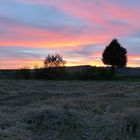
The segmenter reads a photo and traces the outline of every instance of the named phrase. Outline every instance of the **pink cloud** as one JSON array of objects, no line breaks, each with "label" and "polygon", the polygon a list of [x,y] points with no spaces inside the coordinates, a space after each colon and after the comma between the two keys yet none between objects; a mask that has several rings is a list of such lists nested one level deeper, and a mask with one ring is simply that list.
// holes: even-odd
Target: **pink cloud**
[{"label": "pink cloud", "polygon": [[[15,23],[0,23],[0,27],[3,26],[5,27],[8,34],[0,37],[0,46],[20,46],[37,48],[42,47],[46,48],[63,50],[63,49],[67,50],[68,48],[72,49],[76,51],[82,49],[83,44],[84,45],[92,44],[96,45],[100,44],[104,46],[108,45],[112,38],[120,38],[128,35],[140,29],[139,25],[140,19],[140,10],[133,7],[129,6],[124,7],[117,3],[113,4],[110,0],[99,1],[95,0],[85,1],[87,0],[18,0],[25,3],[45,5],[59,9],[61,11],[82,21],[86,24],[85,28],[81,29],[81,33],[74,33],[75,28],[68,26],[62,27],[61,31],[50,30],[46,28],[47,29],[33,27]],[[77,57],[79,61],[72,59],[67,65],[76,64],[86,64],[99,65],[103,65],[100,59],[102,52],[95,52],[89,59],[87,58]],[[130,55],[128,65],[135,65],[139,66],[138,61],[139,57]],[[33,62],[38,60],[25,59],[19,60],[24,64],[30,65]],[[13,60],[13,64],[17,67],[18,60]],[[4,61],[3,63],[2,65],[4,65]]]},{"label": "pink cloud", "polygon": [[20,1],[29,3],[34,4],[51,5],[49,6],[55,7],[71,15],[76,16],[89,21],[101,24],[108,23],[107,20],[110,18],[114,18],[116,19],[129,21],[136,20],[140,17],[139,13],[140,11],[139,9],[131,6],[126,5],[126,6],[119,4],[111,2],[113,1],[107,0],[103,0],[105,1],[99,0],[84,1],[82,0],[69,0],[71,1],[65,0],[27,0],[20,0]]},{"label": "pink cloud", "polygon": [[[87,27],[88,25],[87,29],[84,29],[87,34],[90,34],[94,36],[94,34],[98,35],[99,36],[103,34],[105,34],[108,36],[116,37],[120,36],[119,37],[130,34],[135,31],[136,31],[140,28],[139,25],[140,19],[140,15],[137,13],[140,13],[140,10],[134,7],[128,6],[129,5],[125,6],[125,7],[120,4],[116,3],[115,4],[109,0],[103,0],[105,1],[98,0],[100,1],[93,0],[89,1],[73,0],[68,1],[66,0],[59,0],[61,1],[54,0],[48,1],[50,0],[29,0],[31,1],[24,0],[20,0],[22,1],[35,4],[45,4],[56,8],[70,15],[78,18],[81,19],[88,24]],[[113,25],[113,21],[116,22],[116,24],[114,23]],[[117,23],[118,22],[116,21],[120,22],[121,23]]]},{"label": "pink cloud", "polygon": [[2,35],[0,38],[0,46],[17,46],[38,47],[57,48],[64,48],[67,46],[76,47],[81,45],[105,43],[106,39],[108,37],[103,34],[98,36],[97,34],[98,34],[97,32],[93,32],[86,29],[82,29],[84,30],[79,34],[75,33],[73,33],[74,29],[71,27],[70,26],[64,27],[59,31],[52,30],[52,31],[48,29],[38,28],[33,27],[15,23],[9,23],[3,22],[5,23],[0,23],[1,25],[4,24],[4,28],[6,28],[6,35]]}]

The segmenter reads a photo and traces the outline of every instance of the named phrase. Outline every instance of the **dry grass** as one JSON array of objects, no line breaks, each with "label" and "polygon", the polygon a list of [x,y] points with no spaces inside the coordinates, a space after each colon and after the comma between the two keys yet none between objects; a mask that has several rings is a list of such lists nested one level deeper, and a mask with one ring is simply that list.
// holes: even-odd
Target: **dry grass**
[{"label": "dry grass", "polygon": [[140,82],[110,82],[104,82],[100,81],[96,82],[64,81],[23,81],[1,80],[0,83],[0,140],[68,140],[140,140]]}]

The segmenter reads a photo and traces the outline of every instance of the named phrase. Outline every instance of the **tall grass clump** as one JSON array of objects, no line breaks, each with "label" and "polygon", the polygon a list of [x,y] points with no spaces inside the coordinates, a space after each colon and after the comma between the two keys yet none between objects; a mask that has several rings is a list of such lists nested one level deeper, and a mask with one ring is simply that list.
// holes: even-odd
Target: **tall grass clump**
[{"label": "tall grass clump", "polygon": [[88,127],[87,122],[86,124],[85,120],[79,112],[76,112],[68,110],[62,110],[55,108],[47,108],[49,109],[45,109],[38,111],[38,110],[35,112],[30,112],[25,120],[26,125],[27,123],[28,129],[28,130],[32,132],[34,136],[34,138],[44,140],[75,140],[87,140],[89,136],[88,137],[88,132],[85,130],[89,128]]}]

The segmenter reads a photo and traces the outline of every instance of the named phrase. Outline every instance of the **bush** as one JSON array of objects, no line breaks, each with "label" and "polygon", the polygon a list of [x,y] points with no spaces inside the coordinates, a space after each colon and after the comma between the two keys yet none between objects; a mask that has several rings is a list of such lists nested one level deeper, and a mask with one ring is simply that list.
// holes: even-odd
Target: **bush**
[{"label": "bush", "polygon": [[53,80],[107,80],[120,79],[115,75],[116,74],[108,69],[104,68],[91,67],[85,68],[75,71],[74,70],[70,72],[68,70],[66,67],[56,67],[54,68],[36,68],[33,70],[32,71],[26,68],[22,68],[17,70],[16,73],[16,78],[23,79],[29,79],[33,78],[36,79]]},{"label": "bush", "polygon": [[110,80],[115,79],[115,73],[109,70],[102,68],[97,68],[95,72],[95,79],[100,80]]},{"label": "bush", "polygon": [[46,69],[44,68],[38,68],[34,69],[33,77],[36,79],[45,79],[46,75]]},{"label": "bush", "polygon": [[79,70],[79,71],[75,73],[73,77],[75,78],[73,79],[84,80],[93,80],[93,78],[95,75],[95,67],[89,67],[91,68],[86,68],[82,70]]},{"label": "bush", "polygon": [[106,69],[102,68],[92,67],[88,68],[87,68],[79,71],[73,74],[73,79],[82,80],[110,80],[115,78],[115,73]]},{"label": "bush", "polygon": [[54,68],[49,68],[35,69],[34,74],[34,78],[36,79],[40,79],[55,80],[62,80],[66,79],[68,74],[66,69],[64,68],[66,67],[58,67]]},{"label": "bush", "polygon": [[30,79],[31,77],[31,71],[29,69],[25,68],[21,68],[17,70],[16,69],[16,73],[15,77],[19,79]]}]

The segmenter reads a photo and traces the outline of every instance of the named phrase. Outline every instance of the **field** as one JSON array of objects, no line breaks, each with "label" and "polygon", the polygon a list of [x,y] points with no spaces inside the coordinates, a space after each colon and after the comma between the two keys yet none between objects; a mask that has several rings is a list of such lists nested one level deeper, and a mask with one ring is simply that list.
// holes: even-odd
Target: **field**
[{"label": "field", "polygon": [[92,81],[87,82],[75,81],[36,81],[28,80],[30,81],[18,80],[1,80],[0,83],[0,140],[139,140],[140,138],[140,81],[122,81],[124,82],[118,81]]}]

